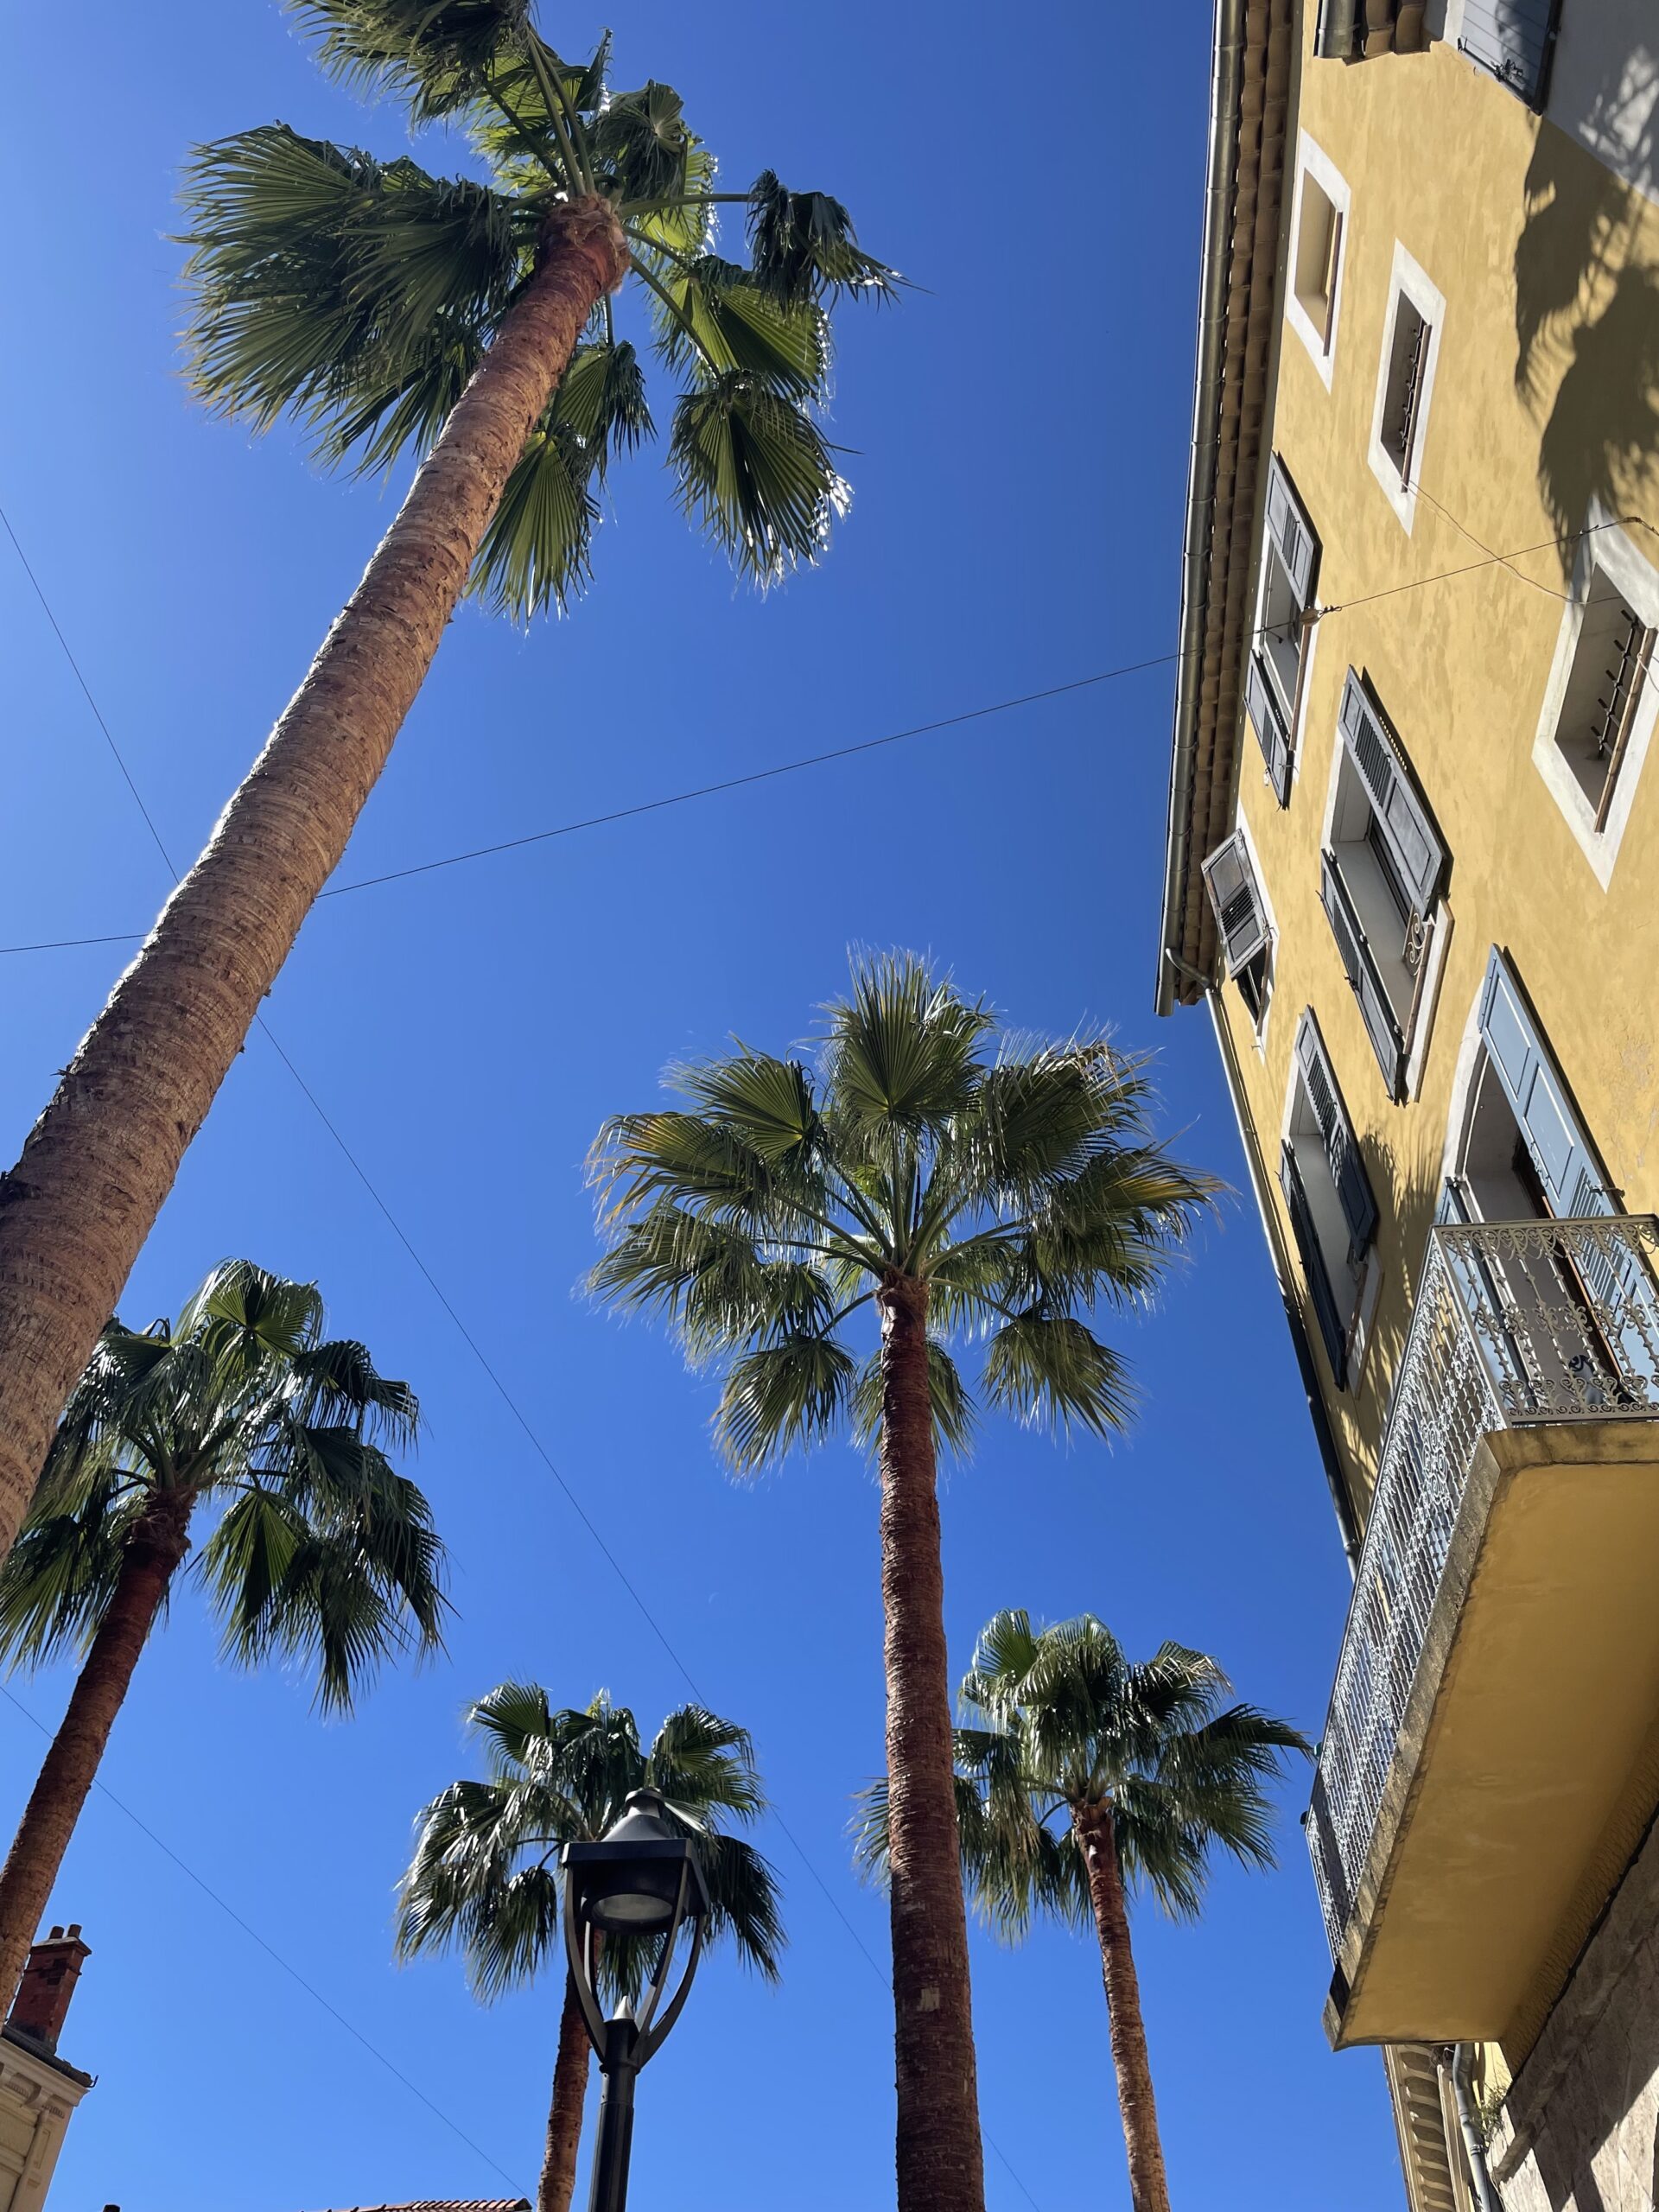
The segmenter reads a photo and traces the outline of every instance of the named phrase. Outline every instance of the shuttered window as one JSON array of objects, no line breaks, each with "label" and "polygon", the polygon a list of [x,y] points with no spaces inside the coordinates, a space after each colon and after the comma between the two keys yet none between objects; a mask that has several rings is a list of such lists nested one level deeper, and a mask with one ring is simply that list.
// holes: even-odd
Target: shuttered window
[{"label": "shuttered window", "polygon": [[1458,42],[1459,50],[1510,88],[1529,106],[1541,113],[1546,102],[1560,16],[1560,0],[1465,0]]},{"label": "shuttered window", "polygon": [[1252,654],[1246,676],[1246,703],[1268,769],[1269,781],[1281,806],[1288,804],[1291,785],[1292,755],[1288,721],[1266,674],[1264,658],[1259,650]]},{"label": "shuttered window", "polygon": [[1281,1146],[1280,1171],[1281,1185],[1316,1321],[1338,1389],[1346,1388],[1346,1330],[1339,1313],[1294,1149],[1287,1142]]},{"label": "shuttered window", "polygon": [[1412,784],[1404,760],[1366,691],[1362,678],[1351,667],[1345,683],[1339,715],[1340,732],[1369,798],[1377,825],[1390,847],[1401,878],[1420,916],[1430,912],[1440,891],[1446,866],[1446,852]]},{"label": "shuttered window", "polygon": [[1224,971],[1230,981],[1267,948],[1270,935],[1264,908],[1242,830],[1226,839],[1202,864],[1221,940]]},{"label": "shuttered window", "polygon": [[1305,1012],[1295,1039],[1295,1058],[1301,1082],[1317,1125],[1326,1162],[1348,1234],[1347,1260],[1353,1266],[1362,1261],[1372,1241],[1378,1217],[1374,1194],[1312,1011]]},{"label": "shuttered window", "polygon": [[1552,1212],[1563,1218],[1610,1213],[1618,1210],[1586,1134],[1568,1101],[1563,1081],[1532,1019],[1516,981],[1500,951],[1492,948],[1482,990],[1478,1022],[1488,1059],[1513,1112]]},{"label": "shuttered window", "polygon": [[1264,495],[1264,537],[1255,629],[1246,671],[1246,703],[1268,766],[1270,782],[1281,805],[1287,804],[1291,791],[1294,728],[1305,637],[1304,616],[1313,605],[1319,554],[1319,539],[1281,458],[1272,457]]},{"label": "shuttered window", "polygon": [[1328,851],[1321,855],[1321,896],[1349,984],[1356,995],[1363,1022],[1391,1096],[1397,1103],[1403,1096],[1406,1059],[1405,1039],[1382,979],[1380,966],[1354,906],[1333,855]]}]

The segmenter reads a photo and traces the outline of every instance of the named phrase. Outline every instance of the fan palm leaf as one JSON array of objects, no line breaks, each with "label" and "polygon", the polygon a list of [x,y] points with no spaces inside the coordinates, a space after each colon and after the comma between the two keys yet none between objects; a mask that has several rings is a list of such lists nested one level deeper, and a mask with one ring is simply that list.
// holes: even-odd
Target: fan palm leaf
[{"label": "fan palm leaf", "polygon": [[[1147,1068],[1092,1030],[1058,1042],[1007,1033],[991,1009],[913,956],[855,954],[848,993],[827,1007],[816,1052],[775,1055],[749,1046],[669,1070],[670,1107],[615,1116],[599,1134],[591,1160],[604,1247],[588,1285],[606,1305],[666,1320],[692,1366],[717,1373],[714,1441],[733,1468],[747,1474],[846,1433],[874,1447],[880,1469],[891,1800],[883,1798],[881,1854],[892,1874],[900,2202],[906,2212],[981,2212],[982,2196],[963,1889],[949,1840],[961,1831],[1014,1870],[1070,1865],[1046,1833],[988,1827],[974,1790],[953,1779],[936,1484],[936,1446],[966,1453],[983,1414],[1000,1410],[1027,1424],[1107,1437],[1129,1420],[1134,1394],[1124,1355],[1096,1332],[1098,1315],[1147,1300],[1209,1205],[1215,1185],[1160,1147]],[[767,198],[751,225],[767,294],[794,310],[867,280],[834,202],[791,209]],[[1027,1893],[1007,1888],[1005,1924],[1022,1928],[1032,1910]],[[710,380],[697,405],[749,372],[730,370]]]},{"label": "fan palm leaf", "polygon": [[153,1623],[168,1603],[189,1551],[191,1529],[213,1515],[190,1571],[221,1628],[226,1655],[244,1664],[296,1659],[312,1671],[321,1709],[346,1712],[386,1658],[439,1649],[444,1622],[443,1553],[422,1491],[394,1469],[385,1447],[410,1447],[418,1433],[419,1406],[407,1382],[381,1375],[362,1343],[325,1336],[326,1313],[317,1287],[232,1260],[212,1270],[176,1318],[139,1332],[110,1321],[64,1410],[29,1516],[0,1571],[0,1661],[27,1669],[69,1654],[79,1662],[77,1681],[0,1877],[0,1982],[15,1984]]}]

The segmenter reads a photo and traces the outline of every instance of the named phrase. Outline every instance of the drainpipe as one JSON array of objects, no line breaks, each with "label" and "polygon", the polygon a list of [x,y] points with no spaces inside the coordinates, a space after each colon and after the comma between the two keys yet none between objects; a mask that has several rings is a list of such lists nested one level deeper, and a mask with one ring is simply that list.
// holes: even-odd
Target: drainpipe
[{"label": "drainpipe", "polygon": [[1266,1183],[1259,1134],[1245,1095],[1216,986],[1169,953],[1170,964],[1204,986],[1231,1103],[1242,1138],[1251,1184],[1275,1276],[1351,1578],[1357,1576],[1360,1540],[1302,1316],[1292,1287],[1293,1281],[1278,1217]]},{"label": "drainpipe", "polygon": [[[1217,432],[1230,258],[1228,239],[1233,207],[1240,139],[1240,93],[1245,35],[1245,0],[1217,0],[1194,395],[1181,600],[1181,614],[1161,937],[1166,946],[1175,942],[1175,915],[1187,862],[1187,817],[1193,766],[1194,725],[1199,683],[1198,655],[1207,595],[1209,541],[1218,463]],[[1160,964],[1156,988],[1156,1011],[1167,1015],[1173,1007],[1172,971]]]},{"label": "drainpipe", "polygon": [[1446,2047],[1440,2055],[1439,2066],[1442,2076],[1450,2078],[1463,2142],[1472,2181],[1478,2212],[1503,2212],[1502,2201],[1491,2174],[1485,2145],[1478,2126],[1471,2083],[1474,2055],[1472,2046],[1465,2044]]}]

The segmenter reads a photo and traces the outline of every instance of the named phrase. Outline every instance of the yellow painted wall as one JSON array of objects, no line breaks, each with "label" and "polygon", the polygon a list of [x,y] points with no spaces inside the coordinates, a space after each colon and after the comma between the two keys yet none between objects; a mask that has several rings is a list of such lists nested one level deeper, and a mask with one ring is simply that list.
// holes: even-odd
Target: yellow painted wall
[{"label": "yellow painted wall", "polygon": [[[1659,740],[1648,757],[1609,888],[1603,889],[1531,758],[1574,549],[1557,541],[1587,521],[1590,496],[1659,524],[1659,403],[1644,385],[1641,353],[1659,377],[1659,208],[1445,46],[1352,66],[1303,55],[1299,118],[1352,191],[1331,390],[1288,323],[1281,330],[1272,442],[1291,471],[1323,544],[1318,598],[1342,608],[1320,620],[1303,708],[1291,804],[1278,808],[1247,725],[1240,798],[1277,927],[1275,990],[1262,1051],[1236,989],[1224,1000],[1273,1186],[1294,1032],[1304,1005],[1315,1008],[1380,1206],[1380,1303],[1357,1389],[1334,1392],[1314,1333],[1314,1352],[1357,1498],[1363,1508],[1438,1187],[1456,1063],[1492,943],[1507,949],[1593,1140],[1630,1211],[1659,1211]],[[1416,1102],[1390,1103],[1319,901],[1319,856],[1343,680],[1351,664],[1370,675],[1447,842],[1452,932]],[[1446,315],[1418,467],[1422,490],[1408,536],[1367,460],[1396,238],[1445,296]],[[1395,588],[1523,547],[1541,550],[1405,592]],[[1659,536],[1637,528],[1631,538],[1659,568]]]}]

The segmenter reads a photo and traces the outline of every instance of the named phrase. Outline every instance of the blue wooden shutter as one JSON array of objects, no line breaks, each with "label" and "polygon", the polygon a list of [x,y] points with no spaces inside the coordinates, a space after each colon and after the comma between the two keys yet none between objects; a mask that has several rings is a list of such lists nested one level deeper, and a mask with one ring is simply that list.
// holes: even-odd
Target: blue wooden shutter
[{"label": "blue wooden shutter", "polygon": [[1321,854],[1321,897],[1347,978],[1357,999],[1363,1020],[1392,1099],[1397,1103],[1403,1096],[1406,1055],[1402,1034],[1375,964],[1357,912],[1348,893],[1335,855],[1327,850]]},{"label": "blue wooden shutter", "polygon": [[1357,1266],[1370,1245],[1377,1220],[1377,1209],[1361,1154],[1328,1061],[1312,1010],[1305,1012],[1295,1039],[1294,1053],[1321,1137],[1330,1173],[1349,1232],[1349,1262]]},{"label": "blue wooden shutter", "polygon": [[1526,104],[1541,113],[1546,100],[1549,72],[1558,27],[1560,0],[1465,0],[1458,42],[1459,50],[1510,87]]},{"label": "blue wooden shutter", "polygon": [[1281,1144],[1280,1179],[1313,1309],[1338,1389],[1346,1385],[1346,1339],[1294,1151],[1288,1143]]},{"label": "blue wooden shutter", "polygon": [[1319,540],[1281,459],[1275,454],[1271,461],[1265,503],[1266,533],[1277,549],[1301,611],[1312,607],[1319,551]]},{"label": "blue wooden shutter", "polygon": [[1426,918],[1432,910],[1445,873],[1446,852],[1414,789],[1402,755],[1370,701],[1357,672],[1350,668],[1338,715],[1341,733],[1418,913]]},{"label": "blue wooden shutter", "polygon": [[1494,1072],[1514,1113],[1553,1213],[1560,1217],[1611,1213],[1620,1210],[1602,1173],[1586,1135],[1568,1103],[1565,1087],[1501,952],[1492,948],[1481,995],[1478,1026]]},{"label": "blue wooden shutter", "polygon": [[1291,752],[1289,731],[1274,694],[1260,652],[1252,652],[1246,673],[1246,704],[1268,766],[1270,782],[1281,807],[1288,804],[1291,783]]},{"label": "blue wooden shutter", "polygon": [[1203,872],[1219,929],[1225,974],[1230,980],[1266,946],[1270,932],[1242,831],[1235,831],[1203,863]]}]

